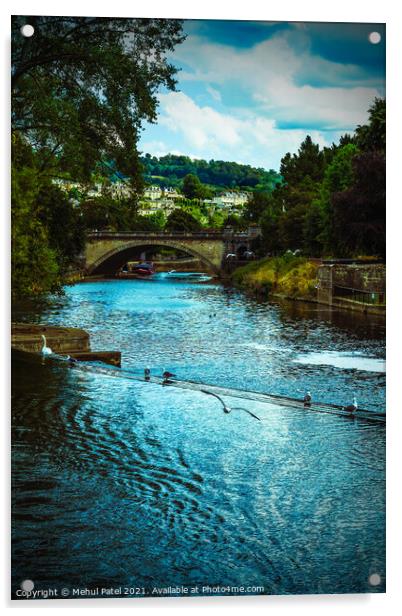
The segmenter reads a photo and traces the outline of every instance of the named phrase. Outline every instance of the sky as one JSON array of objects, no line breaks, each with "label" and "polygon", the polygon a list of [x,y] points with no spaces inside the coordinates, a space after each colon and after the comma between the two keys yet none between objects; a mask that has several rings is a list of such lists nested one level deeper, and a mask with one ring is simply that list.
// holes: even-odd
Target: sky
[{"label": "sky", "polygon": [[[188,38],[167,57],[178,69],[176,92],[160,91],[157,124],[146,124],[139,145],[140,151],[157,156],[172,153],[198,158],[233,161],[279,171],[280,161],[286,152],[295,152],[308,133],[321,146],[337,143],[342,134],[353,132],[357,125],[367,122],[369,108],[376,97],[385,97],[385,24],[263,22],[259,21],[185,20],[183,29]],[[380,34],[381,41],[375,44],[369,40],[372,32]]]}]

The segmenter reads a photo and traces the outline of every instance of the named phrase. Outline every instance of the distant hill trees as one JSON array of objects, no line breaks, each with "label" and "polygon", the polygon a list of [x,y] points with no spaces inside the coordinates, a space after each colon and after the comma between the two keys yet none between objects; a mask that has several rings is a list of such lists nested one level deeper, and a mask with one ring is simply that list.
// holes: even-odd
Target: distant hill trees
[{"label": "distant hill trees", "polygon": [[260,190],[272,192],[281,181],[281,176],[278,172],[241,164],[235,162],[195,159],[184,156],[169,154],[161,157],[157,157],[147,154],[140,159],[144,169],[144,178],[147,183],[163,186],[183,187],[184,178],[189,175],[197,177],[201,183],[210,187],[222,189]]}]

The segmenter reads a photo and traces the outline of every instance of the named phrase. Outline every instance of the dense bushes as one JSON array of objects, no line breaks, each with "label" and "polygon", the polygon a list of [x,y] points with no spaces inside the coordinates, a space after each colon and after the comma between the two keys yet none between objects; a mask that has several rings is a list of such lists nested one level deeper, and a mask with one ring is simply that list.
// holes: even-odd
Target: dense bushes
[{"label": "dense bushes", "polygon": [[297,257],[290,254],[283,255],[285,256],[268,258],[253,262],[236,270],[233,275],[233,280],[234,284],[255,294],[266,299],[271,294],[281,295],[294,298],[303,298],[307,299],[315,297],[317,280],[316,277],[317,265],[302,257]]}]

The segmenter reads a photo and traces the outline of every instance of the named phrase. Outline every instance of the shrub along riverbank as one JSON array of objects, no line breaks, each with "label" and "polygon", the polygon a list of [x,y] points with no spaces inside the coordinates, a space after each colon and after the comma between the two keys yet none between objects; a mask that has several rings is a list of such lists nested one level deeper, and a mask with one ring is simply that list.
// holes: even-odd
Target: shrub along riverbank
[{"label": "shrub along riverbank", "polygon": [[291,255],[285,255],[280,257],[270,257],[254,262],[235,270],[232,276],[233,283],[237,286],[262,298],[267,298],[271,296],[280,296],[292,299],[316,300],[317,271],[318,265],[304,258]]}]

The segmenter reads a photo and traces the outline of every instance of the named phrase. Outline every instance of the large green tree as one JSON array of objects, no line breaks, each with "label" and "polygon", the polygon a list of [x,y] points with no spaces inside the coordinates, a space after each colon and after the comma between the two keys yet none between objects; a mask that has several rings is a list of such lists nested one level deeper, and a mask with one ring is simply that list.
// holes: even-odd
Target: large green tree
[{"label": "large green tree", "polygon": [[253,192],[252,198],[247,202],[244,212],[244,217],[246,221],[251,222],[257,223],[264,212],[268,208],[270,208],[272,201],[270,194],[263,191]]},{"label": "large green tree", "polygon": [[[27,16],[13,16],[12,22],[12,129],[24,134],[40,154],[42,169],[57,166],[57,170],[67,171],[76,179],[89,179],[97,160],[112,160],[120,171],[128,175],[134,188],[140,190],[142,186],[142,177],[137,145],[141,126],[144,121],[155,122],[157,115],[157,93],[160,88],[174,89],[176,68],[167,61],[167,53],[184,40],[180,21],[169,19],[147,19]],[[35,28],[34,35],[28,38],[22,36],[19,28],[27,22]]]},{"label": "large green tree", "polygon": [[11,195],[12,265],[12,289],[13,297],[34,296],[59,290],[63,276],[70,266],[74,266],[84,246],[84,225],[80,210],[76,203],[46,177],[41,176],[38,166],[38,156],[26,141],[17,135],[13,135],[12,144],[12,188]]},{"label": "large green tree", "polygon": [[323,152],[320,149],[318,144],[314,144],[310,136],[308,134],[301,144],[297,153],[293,154],[287,153],[282,159],[280,168],[280,172],[283,177],[285,183],[292,185],[299,184],[305,182],[307,177],[314,182],[318,182],[322,180],[325,167],[325,160]]},{"label": "large green tree", "polygon": [[188,232],[198,231],[202,229],[201,223],[193,216],[188,212],[180,208],[175,208],[168,217],[165,229],[169,231],[173,231]]},{"label": "large green tree", "polygon": [[55,252],[60,272],[65,272],[71,266],[75,266],[77,257],[83,252],[85,244],[85,228],[82,213],[76,203],[70,198],[61,189],[49,182],[41,185],[37,198],[37,216],[47,230],[49,245]]},{"label": "large green tree", "polygon": [[385,99],[376,99],[369,110],[368,124],[356,128],[355,140],[357,147],[350,144],[340,149],[332,167],[328,171],[326,178],[329,182],[327,186],[327,195],[329,218],[327,226],[328,232],[328,247],[338,256],[352,256],[361,254],[385,256],[385,223],[386,219],[385,202],[386,187],[385,183],[386,107]]},{"label": "large green tree", "polygon": [[[126,176],[135,192],[139,193],[143,186],[142,167],[137,149],[139,134],[144,121],[155,122],[157,117],[157,95],[160,88],[174,89],[176,68],[167,60],[167,55],[184,39],[180,20],[33,16],[12,17],[12,157],[13,171],[12,194],[12,280],[14,297],[32,296],[60,289],[66,272],[82,248],[84,227],[113,225],[118,230],[134,225],[154,228],[162,225],[161,221],[142,220],[136,213],[136,199],[122,203],[96,203],[93,210],[84,204],[82,208],[50,182],[53,176],[69,177],[84,183],[92,181],[94,172],[106,164],[113,173]],[[35,28],[31,38],[23,37],[20,28],[27,23]]]},{"label": "large green tree", "polygon": [[385,99],[376,98],[369,110],[369,122],[365,125],[359,125],[356,130],[356,141],[360,149],[380,152],[385,156],[386,142],[386,103]]},{"label": "large green tree", "polygon": [[212,195],[209,190],[199,179],[196,175],[192,174],[187,174],[184,178],[182,188],[183,193],[187,199],[204,199],[208,198]]},{"label": "large green tree", "polygon": [[381,152],[375,151],[367,151],[356,157],[353,162],[354,182],[350,188],[341,192],[332,194],[331,201],[335,231],[334,246],[338,256],[375,255],[385,257],[385,228],[386,220],[385,197],[385,159]]},{"label": "large green tree", "polygon": [[37,182],[35,170],[25,167],[19,168],[13,163],[12,167],[11,200],[12,207],[11,216],[11,282],[13,299],[28,296],[32,297],[39,296],[49,291],[57,291],[60,287],[60,277],[56,251],[49,246],[47,229],[38,216],[37,208],[39,189]]},{"label": "large green tree", "polygon": [[332,197],[335,193],[339,193],[347,189],[352,185],[354,180],[353,161],[359,151],[356,145],[350,143],[338,149],[332,161],[326,168],[323,181],[321,186],[319,198],[314,202],[316,210],[320,212],[322,217],[322,229],[317,228],[317,234],[313,241],[319,240],[328,254],[336,254],[341,250],[339,241],[343,232],[339,225],[339,217],[335,214]]}]

